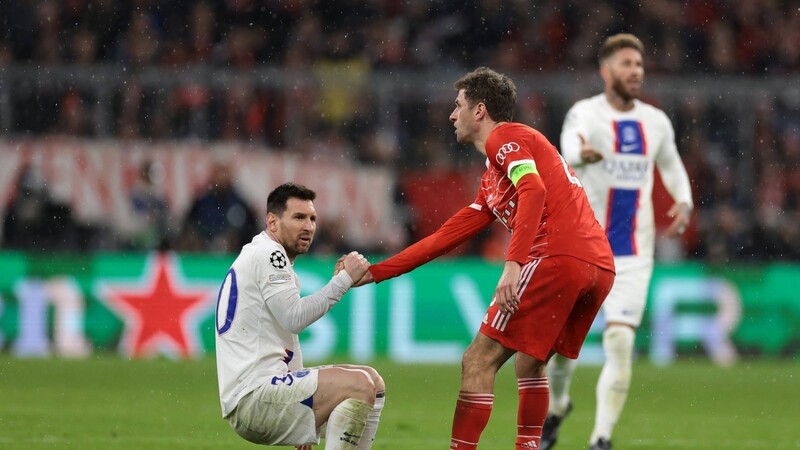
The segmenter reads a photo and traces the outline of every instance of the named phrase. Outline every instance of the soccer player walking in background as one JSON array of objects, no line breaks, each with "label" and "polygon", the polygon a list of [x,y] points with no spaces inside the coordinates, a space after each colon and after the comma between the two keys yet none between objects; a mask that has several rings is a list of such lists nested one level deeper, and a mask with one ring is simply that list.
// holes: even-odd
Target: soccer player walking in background
[{"label": "soccer player walking in background", "polygon": [[[654,165],[658,168],[665,185],[675,202],[667,214],[674,218],[666,232],[669,237],[682,234],[689,222],[692,205],[691,188],[687,174],[678,154],[672,125],[663,111],[638,100],[644,76],[642,42],[632,34],[620,34],[607,38],[599,50],[600,73],[605,85],[604,93],[577,102],[567,113],[561,136],[561,149],[564,157],[575,169],[598,219],[604,226],[614,254],[617,274],[613,287],[603,307],[607,327],[603,334],[603,344],[606,360],[597,384],[597,406],[595,424],[590,439],[590,450],[611,449],[611,434],[623,408],[630,383],[635,331],[641,322],[653,267],[655,231],[652,192],[654,180]],[[572,407],[568,392],[576,361],[556,356],[548,365],[548,374],[551,384],[550,410],[543,433],[542,449],[547,450],[555,444],[560,423]]]},{"label": "soccer player walking in background", "polygon": [[315,192],[303,186],[286,182],[268,195],[266,229],[243,247],[228,273],[220,290],[216,314],[216,350],[219,388],[223,416],[239,435],[251,442],[267,445],[295,445],[304,450],[317,443],[324,429],[326,440],[325,449],[350,450],[365,450],[370,448],[374,439],[384,401],[384,382],[374,369],[366,366],[338,365],[304,369],[298,334],[330,310],[357,280],[365,274],[369,264],[361,254],[353,252],[341,258],[330,282],[314,294],[300,298],[300,282],[293,269],[294,258],[309,251],[316,229]]},{"label": "soccer player walking in background", "polygon": [[537,449],[550,398],[545,371],[546,362],[555,351],[571,359],[577,357],[590,326],[613,282],[614,274],[613,257],[603,230],[595,218],[579,181],[551,143],[539,132],[525,125],[511,122],[516,100],[516,87],[509,78],[487,68],[480,68],[463,76],[454,84],[458,93],[450,119],[455,127],[456,141],[472,145],[486,157],[486,167],[474,203],[461,209],[435,232],[392,257],[372,266],[361,282],[380,281],[405,273],[449,251],[476,235],[496,220],[500,220],[512,233],[504,268],[478,334],[463,355],[461,386],[455,410],[450,448],[461,450],[475,449],[491,414],[496,373],[504,362],[516,353],[515,368],[519,391],[517,449]]}]

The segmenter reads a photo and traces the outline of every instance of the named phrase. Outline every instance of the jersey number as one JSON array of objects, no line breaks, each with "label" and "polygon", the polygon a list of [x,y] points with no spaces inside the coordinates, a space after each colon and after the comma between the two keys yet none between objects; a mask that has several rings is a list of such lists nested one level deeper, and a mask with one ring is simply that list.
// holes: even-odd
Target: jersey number
[{"label": "jersey number", "polygon": [[293,384],[293,377],[290,373],[282,376],[274,376],[271,381],[272,386],[273,385],[277,385],[280,383],[285,385],[290,386]]},{"label": "jersey number", "polygon": [[571,174],[570,169],[567,163],[561,154],[557,154],[561,160],[562,164],[563,167],[568,180],[573,184],[578,186],[582,188],[582,185],[577,177]]},{"label": "jersey number", "polygon": [[216,329],[219,336],[224,333],[230,328],[235,315],[238,297],[238,291],[235,271],[231,267],[220,289],[218,296],[215,315]]}]

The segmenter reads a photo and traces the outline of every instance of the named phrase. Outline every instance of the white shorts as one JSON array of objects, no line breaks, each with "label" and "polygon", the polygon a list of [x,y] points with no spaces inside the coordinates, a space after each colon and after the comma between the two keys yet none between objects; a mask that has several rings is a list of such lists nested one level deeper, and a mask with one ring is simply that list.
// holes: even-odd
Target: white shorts
[{"label": "white shorts", "polygon": [[271,377],[268,381],[241,399],[234,411],[226,418],[233,429],[242,437],[251,442],[264,445],[292,445],[319,444],[320,436],[315,425],[315,419],[312,407],[312,397],[318,388],[319,371],[315,368],[296,371]]},{"label": "white shorts", "polygon": [[611,290],[603,304],[603,311],[606,323],[613,322],[622,323],[637,327],[641,324],[644,311],[650,282],[653,270],[653,262],[652,258],[628,257],[615,257],[616,276]]}]

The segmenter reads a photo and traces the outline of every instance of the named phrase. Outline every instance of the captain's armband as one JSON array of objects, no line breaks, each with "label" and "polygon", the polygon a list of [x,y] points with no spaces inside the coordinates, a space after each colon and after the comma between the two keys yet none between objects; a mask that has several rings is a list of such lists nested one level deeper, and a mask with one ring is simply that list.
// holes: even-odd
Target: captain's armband
[{"label": "captain's armband", "polygon": [[530,174],[534,174],[539,175],[535,163],[531,162],[527,162],[514,166],[509,172],[509,177],[515,187],[517,186],[519,180],[525,175]]}]

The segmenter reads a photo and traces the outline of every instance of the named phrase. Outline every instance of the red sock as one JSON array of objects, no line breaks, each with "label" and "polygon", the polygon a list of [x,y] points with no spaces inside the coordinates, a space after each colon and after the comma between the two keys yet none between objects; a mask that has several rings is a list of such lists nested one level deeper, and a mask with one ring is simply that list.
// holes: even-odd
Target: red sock
[{"label": "red sock", "polygon": [[549,403],[549,385],[546,377],[539,378],[522,378],[518,380],[519,395],[518,418],[518,429],[515,450],[523,450],[538,449],[540,444],[542,429],[547,414]]},{"label": "red sock", "polygon": [[494,395],[483,393],[472,393],[460,391],[455,410],[450,447],[451,450],[471,450],[476,449],[482,432],[487,424],[492,410]]}]

